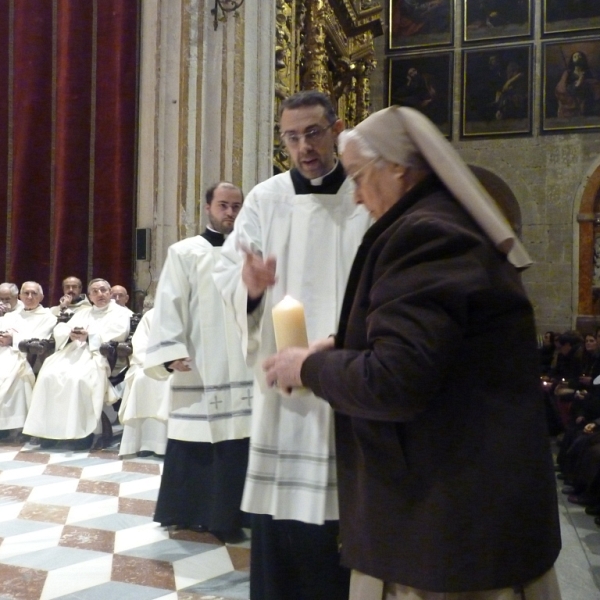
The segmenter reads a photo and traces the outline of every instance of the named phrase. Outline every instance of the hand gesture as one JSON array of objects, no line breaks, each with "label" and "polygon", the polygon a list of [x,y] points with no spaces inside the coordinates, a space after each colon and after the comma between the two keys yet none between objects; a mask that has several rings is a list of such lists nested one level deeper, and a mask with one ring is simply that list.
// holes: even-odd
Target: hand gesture
[{"label": "hand gesture", "polygon": [[88,332],[80,327],[76,327],[70,331],[69,337],[73,341],[86,342],[88,337]]},{"label": "hand gesture", "polygon": [[268,256],[264,261],[261,255],[245,250],[245,258],[242,270],[242,279],[248,290],[248,295],[250,299],[255,300],[261,297],[267,288],[273,286],[276,281],[275,273],[276,271],[276,258],[272,256]]},{"label": "hand gesture", "polygon": [[184,358],[175,360],[168,365],[170,369],[175,371],[182,372],[187,372],[191,371],[190,363],[191,359],[188,357]]}]

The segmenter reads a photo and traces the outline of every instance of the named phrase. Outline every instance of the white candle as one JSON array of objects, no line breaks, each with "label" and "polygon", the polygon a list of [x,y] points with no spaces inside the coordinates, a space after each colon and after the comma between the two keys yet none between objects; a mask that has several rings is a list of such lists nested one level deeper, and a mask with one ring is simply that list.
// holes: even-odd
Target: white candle
[{"label": "white candle", "polygon": [[272,316],[277,348],[278,352],[289,347],[308,347],[308,342],[304,310],[303,304],[289,296],[285,296],[284,299],[272,308]]}]

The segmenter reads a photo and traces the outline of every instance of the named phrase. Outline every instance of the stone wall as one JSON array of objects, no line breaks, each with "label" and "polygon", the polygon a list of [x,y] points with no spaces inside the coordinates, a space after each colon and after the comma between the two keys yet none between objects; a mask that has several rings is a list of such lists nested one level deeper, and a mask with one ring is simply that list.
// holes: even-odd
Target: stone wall
[{"label": "stone wall", "polygon": [[[549,329],[561,332],[574,326],[578,316],[579,282],[579,226],[577,219],[581,197],[587,181],[595,168],[600,167],[600,133],[540,134],[542,40],[540,32],[541,0],[536,0],[534,8],[535,21],[534,36],[535,71],[533,106],[533,133],[530,137],[459,139],[461,88],[461,31],[455,31],[455,57],[452,142],[468,164],[482,167],[501,177],[511,189],[520,204],[522,220],[522,239],[536,264],[524,272],[523,279],[535,309],[539,332]],[[387,104],[386,41],[385,35],[378,39],[376,45],[378,66],[372,80],[372,94],[373,110],[378,110]],[[457,2],[457,12],[454,22],[459,28],[462,21],[460,2]]]}]

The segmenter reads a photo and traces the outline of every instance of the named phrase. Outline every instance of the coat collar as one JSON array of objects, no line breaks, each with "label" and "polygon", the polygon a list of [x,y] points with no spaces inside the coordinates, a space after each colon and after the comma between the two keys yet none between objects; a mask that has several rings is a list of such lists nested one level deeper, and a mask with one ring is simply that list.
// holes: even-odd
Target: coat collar
[{"label": "coat collar", "polygon": [[350,272],[342,306],[336,341],[336,348],[343,348],[349,316],[368,254],[376,241],[387,229],[423,197],[444,188],[443,183],[433,174],[428,176],[412,188],[401,198],[379,219],[367,230],[359,247]]}]

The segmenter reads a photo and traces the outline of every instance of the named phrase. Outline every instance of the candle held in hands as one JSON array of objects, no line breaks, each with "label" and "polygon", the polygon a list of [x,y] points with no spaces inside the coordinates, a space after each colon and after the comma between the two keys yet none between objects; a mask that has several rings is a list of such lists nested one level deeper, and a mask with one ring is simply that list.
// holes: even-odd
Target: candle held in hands
[{"label": "candle held in hands", "polygon": [[304,310],[303,304],[289,296],[285,296],[284,299],[272,308],[272,316],[277,348],[278,352],[289,347],[308,347],[308,342]]}]

